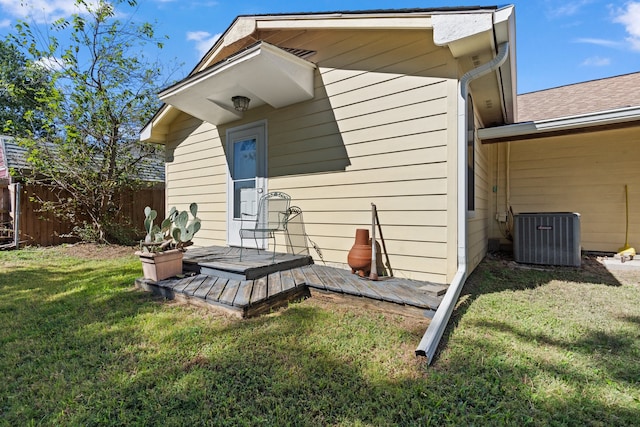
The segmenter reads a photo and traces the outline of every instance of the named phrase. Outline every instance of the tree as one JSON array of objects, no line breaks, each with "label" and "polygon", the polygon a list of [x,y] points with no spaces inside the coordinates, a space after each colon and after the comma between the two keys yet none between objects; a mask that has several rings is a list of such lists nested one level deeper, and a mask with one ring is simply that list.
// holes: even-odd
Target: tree
[{"label": "tree", "polygon": [[[43,202],[42,208],[51,211],[75,225],[75,229],[98,241],[107,242],[119,208],[118,191],[133,190],[142,186],[138,172],[141,166],[156,154],[154,145],[139,143],[138,133],[159,106],[156,94],[163,73],[159,63],[147,59],[145,52],[151,47],[161,50],[162,44],[155,36],[153,26],[147,22],[138,24],[131,18],[121,21],[115,7],[123,3],[135,7],[135,0],[93,1],[75,0],[76,5],[85,12],[55,21],[45,33],[23,21],[17,25],[14,41],[29,52],[32,64],[46,64],[56,90],[46,96],[46,109],[36,108],[46,119],[41,134],[32,134],[19,142],[29,151],[28,160],[32,167],[30,182],[48,187],[55,196],[54,201]],[[69,40],[67,47],[62,47],[65,39]]]},{"label": "tree", "polygon": [[47,106],[45,100],[51,97],[54,90],[50,74],[45,67],[29,65],[27,59],[10,40],[0,40],[0,132],[14,136],[22,136],[26,134],[39,134],[42,127]]}]

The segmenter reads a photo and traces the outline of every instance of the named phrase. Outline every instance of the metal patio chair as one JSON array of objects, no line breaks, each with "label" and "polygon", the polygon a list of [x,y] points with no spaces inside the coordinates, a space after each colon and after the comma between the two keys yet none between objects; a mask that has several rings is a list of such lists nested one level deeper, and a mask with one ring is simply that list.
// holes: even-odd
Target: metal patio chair
[{"label": "metal patio chair", "polygon": [[[275,232],[286,232],[291,198],[288,194],[281,192],[272,192],[262,195],[258,203],[258,208],[256,214],[241,213],[241,219],[240,238],[241,242],[240,253],[240,262],[242,259],[242,254],[245,239],[254,239],[256,247],[260,254],[258,240],[273,238],[273,254],[272,261],[275,261],[276,245]],[[251,219],[251,223],[246,223],[245,220]]]}]

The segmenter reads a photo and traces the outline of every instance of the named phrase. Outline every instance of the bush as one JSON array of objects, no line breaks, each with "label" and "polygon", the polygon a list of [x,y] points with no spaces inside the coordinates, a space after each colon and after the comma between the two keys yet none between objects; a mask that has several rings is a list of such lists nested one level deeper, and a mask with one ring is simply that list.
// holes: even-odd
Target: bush
[{"label": "bush", "polygon": [[72,235],[81,241],[87,243],[107,243],[128,246],[134,246],[142,239],[143,233],[131,224],[130,221],[127,220],[121,223],[110,221],[102,225],[103,231],[104,232],[102,237],[99,229],[93,225],[86,222],[73,227]]}]

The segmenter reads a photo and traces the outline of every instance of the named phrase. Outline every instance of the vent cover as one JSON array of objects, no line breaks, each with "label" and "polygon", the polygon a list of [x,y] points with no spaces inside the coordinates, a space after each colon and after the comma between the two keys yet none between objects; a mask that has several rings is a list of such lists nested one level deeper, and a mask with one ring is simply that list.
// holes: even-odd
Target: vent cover
[{"label": "vent cover", "polygon": [[522,213],[514,216],[514,258],[516,262],[534,264],[569,266],[581,266],[580,221],[580,214],[559,212],[560,213]]}]

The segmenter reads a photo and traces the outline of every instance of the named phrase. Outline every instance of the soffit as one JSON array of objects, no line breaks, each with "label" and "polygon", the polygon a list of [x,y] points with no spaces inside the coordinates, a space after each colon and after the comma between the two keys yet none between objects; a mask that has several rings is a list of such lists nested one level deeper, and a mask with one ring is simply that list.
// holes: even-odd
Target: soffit
[{"label": "soffit", "polygon": [[235,110],[231,100],[232,96],[244,96],[250,98],[250,109],[266,105],[279,108],[313,98],[313,80],[314,64],[301,58],[297,55],[265,42],[260,42],[203,71],[193,75],[160,93],[160,100],[192,116],[216,125],[222,124],[242,118],[242,113]]},{"label": "soffit", "polygon": [[495,10],[483,10],[469,13],[437,15],[433,17],[434,41],[436,45],[447,46],[458,61],[461,75],[493,60],[497,51],[497,47],[505,42],[509,42],[509,58],[493,72],[473,80],[470,84],[470,92],[472,96],[476,113],[485,127],[515,122],[515,89],[516,85],[515,66],[515,25],[512,5]]}]

